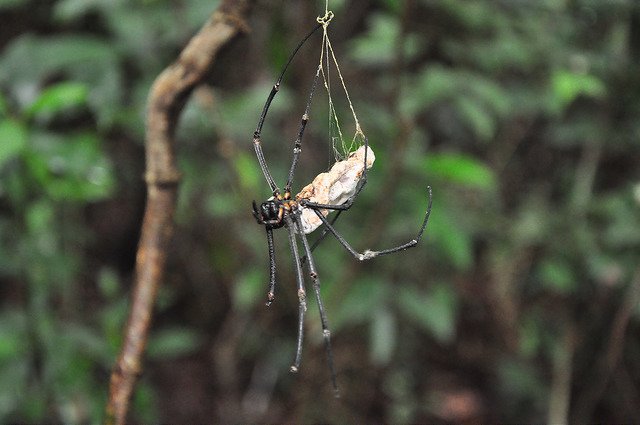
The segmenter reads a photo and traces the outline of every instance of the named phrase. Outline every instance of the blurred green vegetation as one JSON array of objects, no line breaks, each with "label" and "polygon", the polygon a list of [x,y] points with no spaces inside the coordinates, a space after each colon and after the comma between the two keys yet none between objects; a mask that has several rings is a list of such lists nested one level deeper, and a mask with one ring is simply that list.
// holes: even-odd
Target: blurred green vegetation
[{"label": "blurred green vegetation", "polygon": [[[264,230],[252,219],[249,202],[270,196],[249,142],[265,98],[292,48],[313,25],[325,2],[290,2],[257,2],[249,18],[250,32],[233,41],[216,60],[206,84],[196,90],[184,110],[178,132],[178,158],[183,175],[175,237],[149,343],[145,371],[137,388],[130,418],[139,422],[482,422],[632,422],[640,416],[639,321],[635,287],[640,286],[640,5],[632,0],[484,0],[330,1],[336,14],[329,31],[355,108],[377,158],[365,191],[337,227],[357,249],[384,247],[412,238],[426,204],[426,185],[434,187],[433,215],[422,243],[411,251],[359,264],[331,238],[316,250],[343,398],[333,401],[316,305],[310,305],[301,374],[287,374],[294,352],[297,307],[293,271],[285,238],[277,238],[278,283],[276,303],[266,309],[267,248]],[[149,86],[218,4],[202,0],[14,0],[0,2],[0,284],[0,422],[96,423],[102,419],[110,369],[117,354],[126,317],[140,220],[144,203],[144,109]],[[289,168],[291,148],[319,55],[320,36],[300,50],[271,109],[263,133],[265,151],[273,176],[282,183]],[[294,186],[298,189],[333,163],[325,95],[317,93]],[[349,109],[339,94],[333,97],[349,135]]]}]

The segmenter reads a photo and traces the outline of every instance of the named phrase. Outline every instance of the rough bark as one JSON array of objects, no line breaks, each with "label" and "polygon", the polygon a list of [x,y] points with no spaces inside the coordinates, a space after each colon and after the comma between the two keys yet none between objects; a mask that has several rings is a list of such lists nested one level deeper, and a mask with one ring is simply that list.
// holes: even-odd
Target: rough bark
[{"label": "rough bark", "polygon": [[252,0],[224,0],[202,28],[189,42],[176,61],[162,72],[156,79],[149,94],[146,127],[146,166],[147,202],[137,254],[134,285],[128,322],[125,329],[122,348],[111,375],[109,400],[106,409],[106,424],[125,424],[130,399],[138,377],[142,371],[142,359],[145,348],[158,288],[163,277],[167,251],[173,231],[178,185],[180,178],[174,152],[174,133],[182,109],[193,89],[207,73],[221,47],[246,27],[244,18],[253,2]]}]

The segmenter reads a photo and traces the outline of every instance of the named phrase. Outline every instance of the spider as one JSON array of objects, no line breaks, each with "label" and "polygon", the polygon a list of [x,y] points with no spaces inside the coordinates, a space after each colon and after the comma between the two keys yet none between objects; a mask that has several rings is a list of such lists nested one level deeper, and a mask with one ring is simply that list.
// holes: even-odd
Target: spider
[{"label": "spider", "polygon": [[[336,162],[329,174],[339,167],[348,174],[345,181],[344,174],[340,174],[344,188],[339,196],[327,196],[338,187],[334,180],[329,187],[316,186],[316,190],[327,192],[313,195],[313,184],[306,187],[297,195],[292,196],[291,188],[300,155],[302,151],[302,138],[309,119],[309,110],[320,73],[320,67],[316,72],[294,144],[292,161],[283,192],[276,184],[266,163],[261,144],[261,131],[270,106],[281,85],[285,72],[299,50],[305,43],[322,25],[321,21],[294,49],[271,90],[261,113],[253,138],[253,143],[258,162],[266,180],[272,191],[272,196],[258,206],[253,200],[253,214],[258,223],[266,228],[269,257],[269,283],[266,306],[271,305],[275,298],[276,268],[273,231],[282,228],[287,229],[291,253],[294,261],[299,309],[296,353],[290,371],[295,373],[299,370],[301,362],[306,304],[306,293],[302,269],[306,264],[319,311],[327,359],[335,395],[339,396],[331,348],[331,335],[325,309],[321,298],[319,277],[312,252],[328,233],[334,236],[343,247],[357,259],[362,261],[412,248],[418,244],[427,225],[431,210],[432,200],[431,188],[427,186],[428,204],[423,220],[415,237],[407,242],[390,248],[376,251],[366,250],[361,253],[355,250],[333,226],[340,214],[350,208],[367,182],[367,168],[371,168],[374,158],[373,152],[368,144],[368,139],[364,136],[364,145],[345,160]],[[310,245],[306,234],[310,233],[322,225],[324,230],[314,244]],[[330,222],[325,216],[331,211],[338,211]],[[298,238],[302,243],[304,255],[299,255]],[[334,202],[318,203],[316,199],[329,199]]]}]

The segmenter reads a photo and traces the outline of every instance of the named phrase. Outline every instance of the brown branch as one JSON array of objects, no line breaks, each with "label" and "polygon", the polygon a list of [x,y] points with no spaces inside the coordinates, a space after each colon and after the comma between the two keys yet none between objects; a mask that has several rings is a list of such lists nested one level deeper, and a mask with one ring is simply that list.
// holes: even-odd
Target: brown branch
[{"label": "brown branch", "polygon": [[253,0],[224,0],[202,28],[189,42],[176,61],[166,69],[156,78],[149,95],[146,128],[146,164],[147,202],[136,260],[135,280],[129,317],[120,354],[111,375],[109,400],[106,409],[106,424],[125,424],[130,399],[138,376],[142,370],[142,357],[145,348],[153,309],[159,284],[163,276],[167,250],[173,231],[173,221],[180,175],[176,164],[174,152],[174,132],[182,109],[192,90],[202,79],[210,67],[218,51],[234,36],[247,27],[243,19]]}]

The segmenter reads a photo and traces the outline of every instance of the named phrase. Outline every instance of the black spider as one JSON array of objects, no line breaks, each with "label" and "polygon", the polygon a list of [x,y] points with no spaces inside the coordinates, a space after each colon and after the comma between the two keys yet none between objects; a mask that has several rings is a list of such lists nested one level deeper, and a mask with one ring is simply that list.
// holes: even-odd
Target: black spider
[{"label": "black spider", "polygon": [[[274,196],[259,205],[253,200],[253,214],[258,223],[265,226],[267,236],[269,255],[269,285],[267,305],[271,305],[275,297],[275,273],[276,269],[273,236],[273,229],[287,228],[291,252],[293,257],[297,282],[299,306],[299,318],[296,355],[290,372],[297,372],[300,366],[302,353],[304,318],[306,307],[306,296],[302,268],[306,262],[318,305],[333,387],[337,394],[336,376],[332,358],[329,326],[320,293],[320,283],[312,251],[329,232],[356,258],[362,261],[408,249],[417,245],[427,225],[431,209],[432,199],[431,187],[427,187],[428,197],[428,204],[423,221],[416,236],[408,242],[391,248],[378,251],[367,250],[362,253],[357,252],[334,228],[333,224],[342,212],[350,208],[367,181],[367,155],[370,151],[367,137],[364,138],[364,160],[361,174],[354,191],[346,200],[338,204],[324,204],[311,201],[309,196],[301,193],[292,198],[291,187],[301,151],[303,134],[309,118],[309,111],[314,92],[320,73],[320,67],[314,78],[293,150],[293,157],[287,181],[282,192],[275,182],[266,164],[261,145],[261,132],[268,111],[273,99],[279,90],[285,72],[300,48],[323,24],[320,23],[299,43],[290,56],[266,101],[253,136],[253,143],[258,161]],[[313,211],[324,227],[323,233],[311,247],[305,234],[316,228],[308,230],[309,226],[303,225],[302,212],[306,209]],[[328,210],[338,211],[331,223],[325,216]],[[296,237],[302,241],[304,256],[300,257]]]}]

